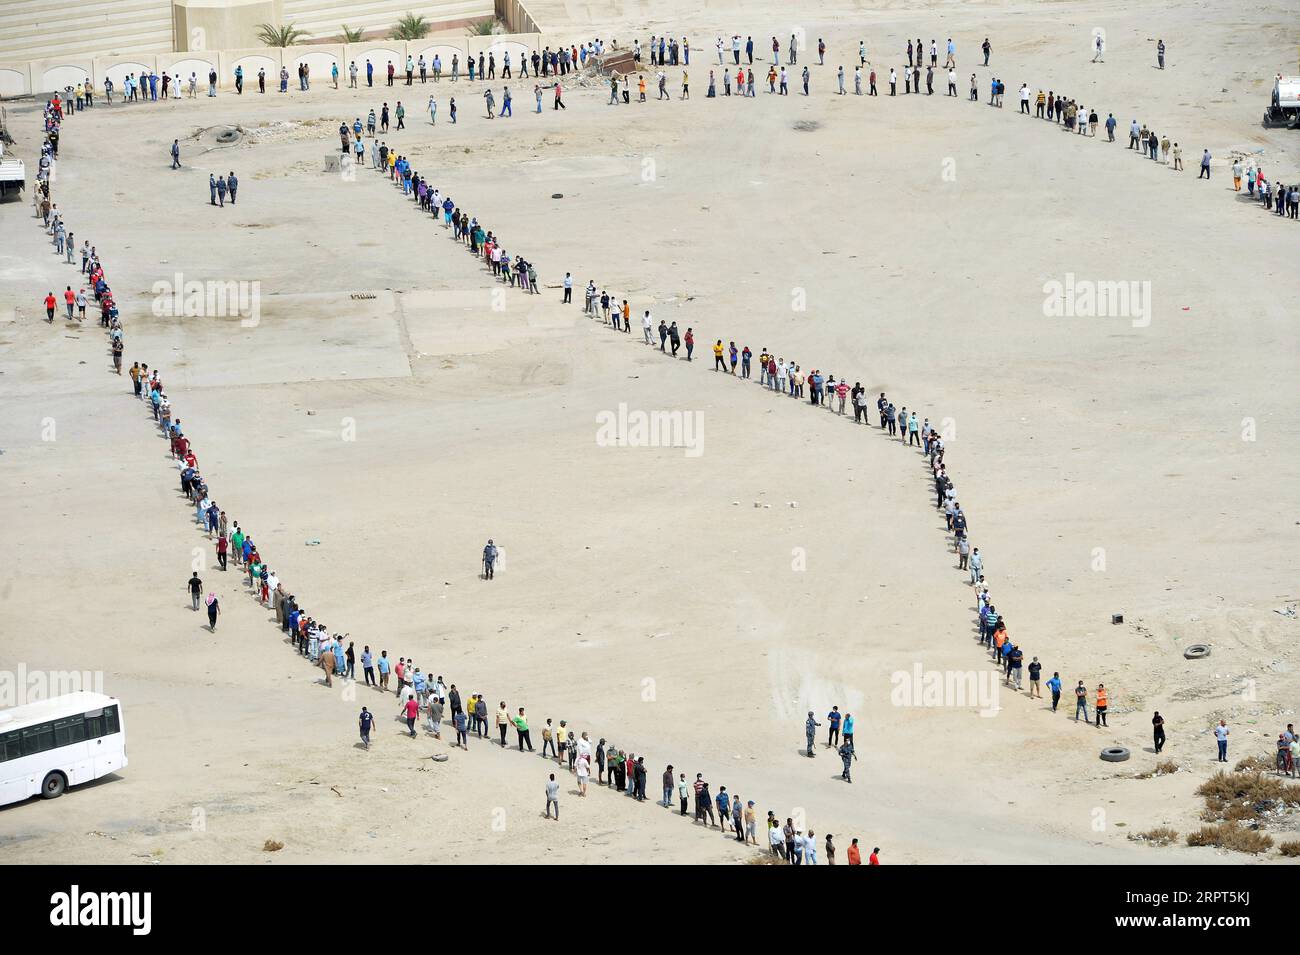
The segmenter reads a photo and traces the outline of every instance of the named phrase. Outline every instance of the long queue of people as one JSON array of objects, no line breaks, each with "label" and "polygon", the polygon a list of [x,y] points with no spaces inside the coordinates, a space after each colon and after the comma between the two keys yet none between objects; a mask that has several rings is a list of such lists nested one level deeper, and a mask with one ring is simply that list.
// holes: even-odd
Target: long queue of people
[{"label": "long queue of people", "polygon": [[[871,427],[873,403],[881,432],[908,448],[916,448],[931,473],[936,495],[936,508],[942,512],[959,573],[966,575],[975,593],[977,637],[1003,672],[1003,685],[1041,699],[1043,666],[1036,656],[1026,660],[1024,647],[1011,639],[1005,615],[994,606],[985,577],[985,556],[968,539],[969,517],[958,499],[945,458],[945,440],[936,425],[914,407],[899,406],[882,391],[874,401],[859,380],[849,387],[847,375],[839,377],[815,367],[805,373],[800,363],[786,359],[764,345],[757,356],[758,378],[753,378],[755,356],[751,347],[717,339],[713,345],[713,370],[741,380],[755,381],[762,388],[844,417],[851,408],[855,424]],[[499,236],[463,212],[448,197],[442,199],[444,225],[474,255],[483,257],[483,268],[500,281],[512,271],[511,258]],[[620,302],[592,279],[587,283],[582,301],[584,313],[605,323],[616,332],[631,333],[631,306],[626,298]],[[656,335],[652,313],[646,308],[641,318],[644,343],[653,347],[657,340],[660,352],[675,358],[684,344],[686,362],[694,361],[695,334],[693,326],[681,331],[674,322],[659,321]],[[389,164],[378,166],[423,213],[437,210],[438,189],[427,189],[423,199],[418,192],[425,181],[410,171],[405,159],[391,156]],[[1097,688],[1096,727],[1106,726],[1107,692],[1103,683]],[[843,778],[849,781],[851,761],[857,757],[850,739],[848,750],[838,752],[844,762]],[[573,303],[573,277],[567,271],[562,281],[562,303]],[[1053,695],[1053,713],[1061,695],[1059,670],[1046,682]],[[531,293],[538,293],[535,267],[524,263],[531,280],[520,288]],[[811,738],[818,724],[810,713],[806,730],[812,755]],[[1028,670],[1028,689],[1024,684],[1024,671]]]},{"label": "long queue of people", "polygon": [[[1084,106],[1077,98],[1022,83],[1019,90],[1020,113],[1037,117],[1083,137],[1096,137],[1100,128],[1106,129],[1106,142],[1115,142],[1119,122],[1108,112],[1103,120],[1097,108]],[[513,71],[509,52],[502,51],[501,78],[528,78],[531,61],[533,79],[554,78],[554,110],[566,109],[559,78],[584,68],[607,53],[605,42],[597,38],[518,56],[517,71]],[[934,95],[935,70],[946,70],[947,96],[957,97],[956,43],[948,38],[943,66],[939,67],[940,45],[932,38],[926,63],[924,42],[919,38],[906,42],[907,66],[888,68],[889,96],[896,96],[900,69],[905,94],[919,94]],[[1254,156],[1233,155],[1231,165],[1237,192],[1243,180],[1259,184],[1247,187],[1250,197],[1258,196],[1260,207],[1280,218],[1300,220],[1300,185],[1269,181]],[[658,99],[670,99],[664,67],[682,67],[680,99],[689,99],[690,39],[651,36],[648,46],[650,65],[657,68]],[[725,65],[729,48],[735,69],[736,96],[754,97],[757,74],[754,38],[732,34],[729,41],[717,37],[718,66]],[[1183,146],[1133,118],[1129,126],[1130,148],[1177,171],[1183,170]],[[124,78],[123,101],[181,99],[182,77],[153,72]],[[792,34],[786,50],[776,37],[771,37],[771,64],[764,78],[770,94],[788,94],[787,68],[799,64],[800,39]],[[386,63],[388,87],[403,74],[409,87],[418,73],[421,83],[441,80],[445,72],[438,54],[430,62],[408,56],[405,65]],[[855,63],[851,63],[853,94],[877,96],[877,77],[864,40],[858,43]],[[469,80],[491,82],[498,76],[495,50],[467,57]],[[64,102],[68,111],[94,107],[94,86],[89,79],[67,88]],[[491,87],[482,91],[488,119],[512,114],[511,90],[503,86],[499,104]],[[612,72],[608,78],[611,105],[632,102],[629,76]],[[732,96],[731,66],[726,66],[721,79],[709,70],[707,98],[715,98],[719,81],[726,97]],[[1005,80],[993,75],[988,82],[988,105],[1002,108],[1007,86]],[[1201,150],[1198,178],[1210,179],[1213,158],[1208,148]],[[836,68],[836,93],[846,95],[847,73],[843,62]],[[644,47],[638,37],[631,47],[634,69],[641,70]],[[825,67],[828,47],[820,37],[815,45],[816,65]],[[357,88],[361,69],[354,60],[348,65],[349,88]],[[799,78],[805,95],[811,95],[811,70],[805,63]],[[366,59],[364,69],[366,86],[375,86],[375,64]],[[299,89],[310,90],[307,64],[299,64]],[[981,101],[977,75],[971,72],[969,100]],[[981,45],[984,68],[989,67],[992,48],[987,36]],[[646,79],[643,72],[637,80],[638,102],[646,102]],[[432,124],[436,125],[438,103],[432,95],[426,107]],[[534,84],[535,112],[542,112],[543,86]],[[208,97],[217,96],[217,73],[208,73]],[[114,91],[112,79],[104,78],[104,98],[111,105]],[[190,97],[195,97],[199,78],[193,72],[186,83]],[[459,55],[452,57],[450,79],[460,80]],[[236,67],[235,92],[243,93],[243,67]],[[340,88],[339,65],[331,67],[334,88]],[[288,70],[281,68],[280,90],[288,89]],[[447,113],[455,124],[457,113],[454,96]],[[359,134],[353,144],[363,162],[364,151]],[[1166,50],[1161,40],[1157,57],[1162,70]],[[265,92],[265,71],[259,71],[258,90]]]},{"label": "long queue of people", "polygon": [[[270,566],[250,532],[233,519],[216,500],[207,476],[201,471],[197,451],[167,393],[160,368],[136,360],[130,368],[131,396],[142,403],[168,445],[182,496],[198,528],[212,543],[219,573],[238,568],[245,595],[272,611],[288,646],[322,671],[321,683],[331,687],[335,678],[354,682],[359,661],[365,685],[382,694],[394,692],[399,706],[395,718],[403,721],[409,736],[416,739],[418,722],[433,739],[441,740],[444,720],[450,722],[456,734],[455,746],[468,750],[471,733],[479,740],[491,739],[486,693],[463,693],[440,675],[431,679],[411,657],[399,657],[394,665],[386,648],[375,653],[365,644],[358,654],[355,641],[315,618]],[[541,755],[575,777],[579,797],[587,796],[593,766],[599,787],[618,790],[636,802],[646,802],[649,771],[647,756],[569,728],[568,721],[548,718],[540,728]],[[663,772],[663,806],[687,815],[688,804],[694,806],[694,820],[744,844],[759,846],[755,800],[743,800],[720,785],[715,795],[701,771],[690,780],[670,764]],[[815,832],[791,815],[782,823],[773,810],[766,811],[764,847],[790,864],[835,863],[834,835],[826,835],[820,849]],[[82,271],[89,269],[118,373],[124,338],[102,264],[92,251]],[[534,752],[529,717],[524,707],[511,707],[501,700],[495,714],[498,747],[508,749],[508,732],[514,731],[518,751]],[[222,613],[221,596],[194,570],[185,585],[194,612],[206,611],[209,630],[215,632]],[[476,222],[444,212],[444,225],[477,254],[492,262],[489,235]],[[546,817],[559,820],[559,787],[552,771],[546,784]],[[361,740],[369,748],[376,716],[365,706],[357,718]],[[61,118],[52,101],[46,108],[47,137],[58,129]],[[535,291],[536,272],[523,262],[521,287]],[[863,863],[855,838],[847,851],[848,864]],[[869,855],[869,864],[879,864],[878,847]],[[493,272],[502,272],[499,256]]]}]

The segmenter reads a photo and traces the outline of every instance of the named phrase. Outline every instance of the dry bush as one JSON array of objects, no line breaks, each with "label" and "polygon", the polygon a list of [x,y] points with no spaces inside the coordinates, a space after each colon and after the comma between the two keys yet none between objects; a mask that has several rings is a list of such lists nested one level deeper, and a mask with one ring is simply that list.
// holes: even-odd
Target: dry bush
[{"label": "dry bush", "polygon": [[1263,756],[1250,756],[1239,761],[1234,768],[1234,772],[1263,772],[1275,769],[1275,758],[1271,759]]},{"label": "dry bush", "polygon": [[1207,821],[1253,820],[1266,813],[1300,807],[1300,787],[1285,782],[1277,776],[1260,772],[1227,772],[1219,771],[1196,790],[1196,794],[1204,798],[1206,805],[1201,817]]},{"label": "dry bush", "polygon": [[1264,852],[1274,844],[1272,838],[1258,831],[1243,827],[1233,822],[1221,822],[1214,825],[1204,826],[1199,830],[1188,835],[1186,841],[1189,846],[1207,846],[1253,854]]},{"label": "dry bush", "polygon": [[1293,840],[1279,844],[1279,850],[1280,854],[1287,857],[1300,857],[1300,841]]},{"label": "dry bush", "polygon": [[1166,846],[1174,844],[1177,840],[1179,835],[1177,831],[1165,826],[1159,826],[1142,833],[1130,834],[1128,838],[1133,841],[1144,842],[1156,846]]},{"label": "dry bush", "polygon": [[1179,772],[1181,768],[1178,763],[1172,760],[1162,760],[1156,764],[1154,769],[1136,774],[1134,778],[1143,780],[1166,775],[1171,775]]},{"label": "dry bush", "polygon": [[268,852],[275,852],[284,848],[284,843],[273,839],[268,839],[264,842],[263,851]]}]

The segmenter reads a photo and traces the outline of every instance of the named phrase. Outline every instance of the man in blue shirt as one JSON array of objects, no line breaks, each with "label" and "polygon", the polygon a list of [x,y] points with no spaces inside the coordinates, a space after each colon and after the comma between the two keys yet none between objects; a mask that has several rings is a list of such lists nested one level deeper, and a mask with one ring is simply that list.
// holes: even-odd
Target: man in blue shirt
[{"label": "man in blue shirt", "polygon": [[370,744],[370,733],[373,723],[373,715],[368,711],[367,707],[363,706],[359,716],[359,723],[360,737],[366,749],[368,749]]},{"label": "man in blue shirt", "polygon": [[827,715],[827,721],[829,726],[827,746],[833,747],[837,745],[840,736],[841,714],[839,713],[838,706],[833,706],[831,711]]},{"label": "man in blue shirt", "polygon": [[1059,672],[1054,672],[1052,678],[1048,680],[1046,685],[1050,689],[1052,700],[1052,711],[1056,712],[1061,695],[1062,684],[1059,676]]}]

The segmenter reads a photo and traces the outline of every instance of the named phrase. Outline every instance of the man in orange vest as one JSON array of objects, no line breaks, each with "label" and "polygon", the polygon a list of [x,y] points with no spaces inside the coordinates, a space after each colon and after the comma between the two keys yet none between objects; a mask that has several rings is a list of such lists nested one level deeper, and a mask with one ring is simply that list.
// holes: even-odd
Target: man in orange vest
[{"label": "man in orange vest", "polygon": [[1106,713],[1108,702],[1107,692],[1103,684],[1099,684],[1096,693],[1095,707],[1096,713],[1096,717],[1094,725],[1098,727],[1106,725]]}]

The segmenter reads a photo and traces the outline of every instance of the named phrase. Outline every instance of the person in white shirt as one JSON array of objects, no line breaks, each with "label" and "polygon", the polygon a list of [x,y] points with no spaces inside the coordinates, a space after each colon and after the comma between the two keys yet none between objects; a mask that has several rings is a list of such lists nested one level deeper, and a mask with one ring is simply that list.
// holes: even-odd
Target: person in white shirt
[{"label": "person in white shirt", "polygon": [[778,826],[768,826],[770,850],[774,856],[785,857],[784,841],[781,828]]},{"label": "person in white shirt", "polygon": [[719,36],[716,42],[716,47],[719,65],[723,65],[724,61],[724,44],[723,39]]},{"label": "person in white shirt", "polygon": [[810,829],[807,834],[803,837],[803,865],[817,865],[817,847],[815,837],[815,833]]},{"label": "person in white shirt", "polygon": [[652,337],[652,320],[650,311],[646,310],[643,316],[642,323],[644,338],[646,344],[653,344]]}]

